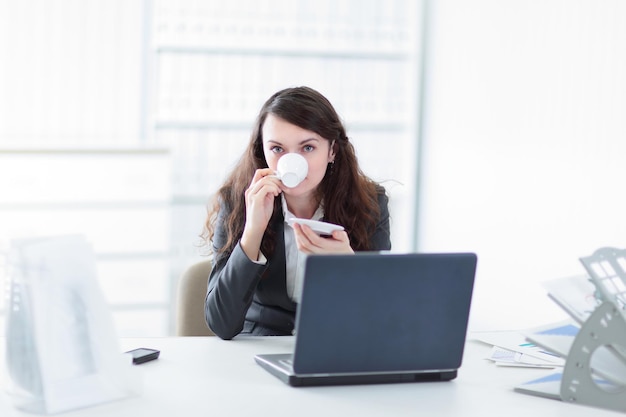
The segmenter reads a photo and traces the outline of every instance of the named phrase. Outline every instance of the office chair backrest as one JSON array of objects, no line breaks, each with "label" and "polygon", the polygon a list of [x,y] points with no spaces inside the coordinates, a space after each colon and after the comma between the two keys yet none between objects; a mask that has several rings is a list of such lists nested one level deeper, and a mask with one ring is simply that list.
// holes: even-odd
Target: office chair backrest
[{"label": "office chair backrest", "polygon": [[206,325],[204,317],[204,303],[207,290],[207,285],[212,266],[210,260],[205,260],[192,265],[182,274],[178,282],[177,301],[176,336],[213,336],[214,334]]}]

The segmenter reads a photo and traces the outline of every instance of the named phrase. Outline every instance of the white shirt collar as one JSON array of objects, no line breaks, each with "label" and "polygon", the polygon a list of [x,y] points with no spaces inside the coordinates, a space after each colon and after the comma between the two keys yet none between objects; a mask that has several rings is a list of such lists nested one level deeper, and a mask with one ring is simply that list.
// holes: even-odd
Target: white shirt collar
[{"label": "white shirt collar", "polygon": [[[294,215],[289,210],[284,195],[281,194],[281,201],[283,212],[283,214],[285,222],[289,219],[297,217]],[[318,220],[318,221],[322,219],[324,215],[323,208],[323,206],[320,202],[320,204],[317,208],[312,217],[311,220]]]},{"label": "white shirt collar", "polygon": [[[281,195],[281,201],[285,222],[284,231],[286,270],[286,285],[287,293],[290,299],[295,302],[299,302],[302,292],[304,265],[306,259],[306,255],[300,252],[297,248],[294,229],[287,223],[288,219],[295,217],[288,209],[286,201],[283,195]],[[323,207],[320,203],[312,218],[314,220],[320,220],[323,216]]]}]

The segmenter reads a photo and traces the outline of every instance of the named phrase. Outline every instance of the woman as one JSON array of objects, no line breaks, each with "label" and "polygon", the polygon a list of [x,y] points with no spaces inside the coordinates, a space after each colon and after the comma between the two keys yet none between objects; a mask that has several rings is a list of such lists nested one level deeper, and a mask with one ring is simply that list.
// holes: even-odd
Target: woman
[{"label": "woman", "polygon": [[[330,102],[318,92],[307,86],[281,90],[267,100],[257,118],[247,150],[216,195],[214,204],[206,222],[205,239],[212,243],[213,261],[205,304],[205,316],[208,325],[215,334],[224,339],[230,339],[240,333],[259,335],[291,335],[294,328],[295,313],[301,287],[301,271],[306,255],[322,253],[352,253],[356,251],[387,250],[391,248],[389,225],[388,199],[384,189],[364,175],[358,165],[354,149],[336,112]],[[279,158],[288,153],[300,153],[308,163],[308,173],[305,179],[294,188],[287,188],[275,175]],[[293,217],[326,221],[344,226],[345,231],[333,231],[331,236],[320,236],[307,225],[294,224],[293,228],[284,221]]]}]

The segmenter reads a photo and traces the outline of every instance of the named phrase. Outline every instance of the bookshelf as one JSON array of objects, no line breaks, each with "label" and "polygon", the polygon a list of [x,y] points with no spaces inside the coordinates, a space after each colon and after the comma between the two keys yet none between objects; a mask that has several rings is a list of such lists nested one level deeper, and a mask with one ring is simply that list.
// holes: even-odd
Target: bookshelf
[{"label": "bookshelf", "polygon": [[[422,0],[240,0],[226,2],[207,0],[85,0],[77,3],[36,1],[3,3],[0,22],[14,42],[0,43],[0,55],[6,58],[0,72],[9,81],[0,97],[0,183],[10,191],[0,198],[0,251],[5,250],[9,237],[84,231],[95,243],[102,284],[124,336],[161,336],[173,333],[176,282],[183,269],[203,258],[199,239],[209,199],[248,143],[251,126],[263,102],[276,91],[289,86],[308,85],[327,95],[344,120],[366,174],[386,185],[391,197],[393,249],[412,249],[413,240],[406,230],[413,230],[416,173],[418,94]],[[122,230],[114,238],[112,231],[120,229],[121,221],[138,226]],[[101,184],[97,187],[71,185],[80,180]],[[146,283],[136,277],[151,277],[149,288],[138,290]],[[132,182],[144,177],[148,188]]]}]

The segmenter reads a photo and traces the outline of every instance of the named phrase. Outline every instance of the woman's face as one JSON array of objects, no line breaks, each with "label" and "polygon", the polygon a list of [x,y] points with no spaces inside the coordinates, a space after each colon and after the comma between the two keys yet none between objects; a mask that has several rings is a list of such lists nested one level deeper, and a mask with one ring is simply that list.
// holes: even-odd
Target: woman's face
[{"label": "woman's face", "polygon": [[276,171],[279,158],[287,153],[298,153],[306,159],[309,167],[307,177],[298,185],[294,188],[281,187],[286,195],[304,195],[315,190],[324,177],[328,164],[334,160],[334,154],[328,140],[311,131],[301,128],[269,113],[262,127],[263,147],[264,155],[269,168]]}]

